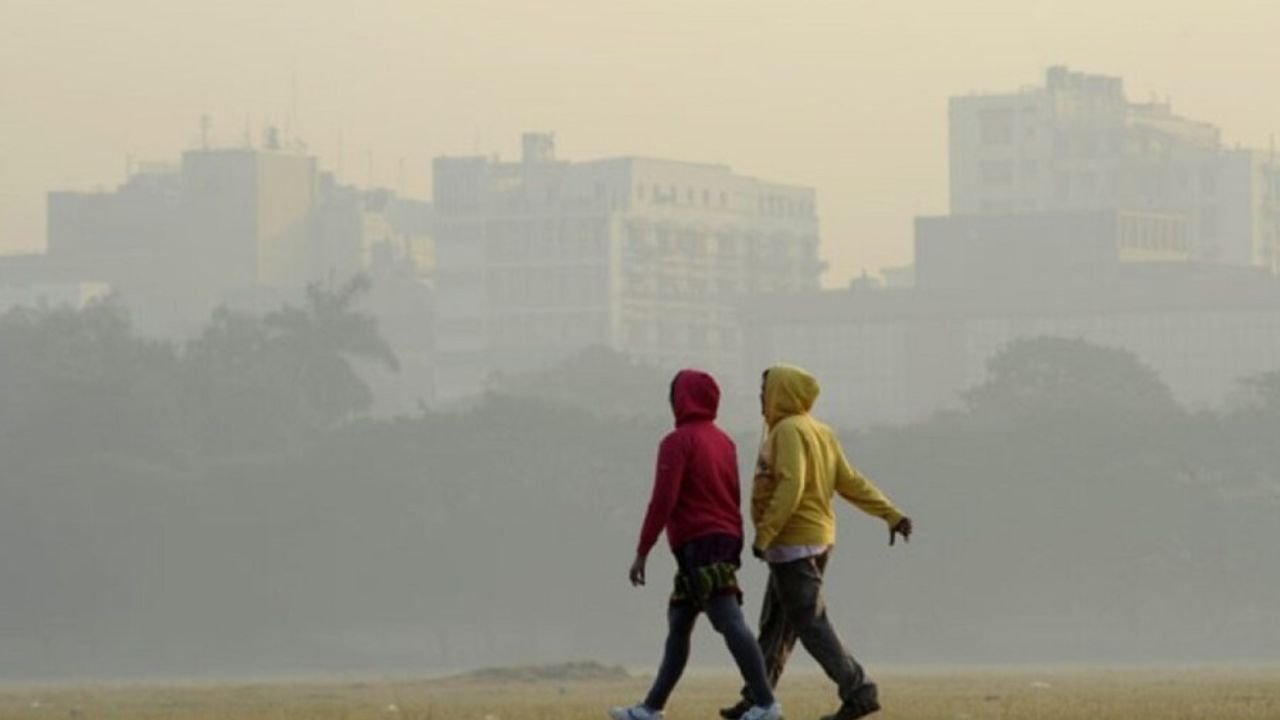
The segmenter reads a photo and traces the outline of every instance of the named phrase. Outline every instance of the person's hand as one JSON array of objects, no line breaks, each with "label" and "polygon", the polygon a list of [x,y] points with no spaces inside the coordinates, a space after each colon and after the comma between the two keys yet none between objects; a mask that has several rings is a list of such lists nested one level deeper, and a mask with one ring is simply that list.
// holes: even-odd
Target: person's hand
[{"label": "person's hand", "polygon": [[633,586],[644,586],[646,579],[646,556],[638,554],[630,567],[629,574],[630,581]]},{"label": "person's hand", "polygon": [[904,537],[904,542],[908,542],[913,531],[913,525],[910,518],[903,516],[890,530],[890,546],[894,546],[898,533]]},{"label": "person's hand", "polygon": [[757,546],[753,545],[751,550],[753,557],[759,560],[764,561],[766,557],[764,549]]}]

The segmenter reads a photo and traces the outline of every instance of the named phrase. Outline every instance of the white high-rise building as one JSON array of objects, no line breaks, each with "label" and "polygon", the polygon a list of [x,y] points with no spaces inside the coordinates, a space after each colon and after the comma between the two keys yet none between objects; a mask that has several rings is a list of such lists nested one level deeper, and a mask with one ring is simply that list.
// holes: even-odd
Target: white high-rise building
[{"label": "white high-rise building", "polygon": [[1193,256],[1202,260],[1280,270],[1280,163],[1273,152],[1225,148],[1218,127],[1175,115],[1168,102],[1133,103],[1126,96],[1121,78],[1073,72],[1063,66],[1047,70],[1045,84],[1011,93],[952,97],[949,110],[951,214],[956,215],[1106,210],[1131,211],[1181,216],[1186,220]]},{"label": "white high-rise building", "polygon": [[555,160],[552,135],[526,133],[520,162],[502,162],[482,157],[438,158],[434,164],[436,226],[438,391],[444,400],[481,391],[497,375],[544,368],[592,346],[605,346],[653,364],[671,367],[696,365],[734,377],[741,371],[743,343],[738,308],[743,295],[759,292],[813,290],[819,286],[818,231],[814,190],[737,175],[725,166],[631,157],[573,163]]}]

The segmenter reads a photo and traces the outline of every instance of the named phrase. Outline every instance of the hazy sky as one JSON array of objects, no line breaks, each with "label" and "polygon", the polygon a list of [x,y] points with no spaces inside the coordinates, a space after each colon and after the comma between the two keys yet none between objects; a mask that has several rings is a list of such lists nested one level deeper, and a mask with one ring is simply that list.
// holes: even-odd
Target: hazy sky
[{"label": "hazy sky", "polygon": [[638,154],[731,164],[739,172],[816,186],[833,285],[864,269],[909,262],[912,216],[946,211],[946,97],[975,90],[1005,90],[1039,82],[1046,64],[1125,76],[1131,97],[1172,96],[1175,112],[1219,123],[1228,142],[1262,146],[1279,126],[1280,3],[1262,1],[1138,0],[937,0],[930,2],[656,0],[640,3],[581,0],[484,2],[265,0],[0,0],[0,251],[42,247],[46,189],[113,187],[124,177],[127,154],[139,160],[171,160],[198,139],[198,116],[210,113],[217,142],[238,144],[248,117],[256,136],[267,118],[283,125],[290,111],[291,79],[296,70],[301,133],[329,169],[337,166],[341,136],[345,180],[367,182],[371,156],[374,182],[397,186],[401,159],[408,192],[428,195],[430,159],[436,155],[494,151],[513,158],[523,129],[554,130],[561,158]]}]

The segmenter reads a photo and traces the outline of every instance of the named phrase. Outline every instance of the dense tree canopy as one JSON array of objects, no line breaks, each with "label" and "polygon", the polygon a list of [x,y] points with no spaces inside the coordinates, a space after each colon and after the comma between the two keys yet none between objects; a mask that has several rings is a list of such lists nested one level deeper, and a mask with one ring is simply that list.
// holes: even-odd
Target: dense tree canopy
[{"label": "dense tree canopy", "polygon": [[[357,282],[313,287],[303,303],[261,316],[218,310],[198,337],[181,346],[136,336],[123,309],[108,301],[82,310],[22,309],[0,316],[0,638],[0,676],[14,678],[107,673],[283,672],[469,665],[591,657],[612,662],[649,661],[665,588],[631,591],[624,577],[652,477],[654,448],[670,424],[665,401],[669,373],[596,350],[543,373],[506,380],[466,408],[393,419],[370,419],[361,359],[395,367],[395,356],[358,305],[366,286]],[[1243,384],[1248,401],[1223,414],[1185,413],[1154,373],[1128,354],[1075,341],[1036,339],[1013,344],[992,362],[988,379],[968,394],[965,408],[914,425],[843,434],[850,457],[917,520],[918,534],[909,547],[888,550],[883,526],[842,506],[840,546],[831,570],[834,620],[874,657],[900,662],[1271,659],[1280,643],[1280,571],[1267,554],[1279,541],[1280,383],[1272,373]],[[762,585],[761,569],[750,562],[742,574],[751,604]],[[756,429],[746,424],[739,448],[755,448]]]}]

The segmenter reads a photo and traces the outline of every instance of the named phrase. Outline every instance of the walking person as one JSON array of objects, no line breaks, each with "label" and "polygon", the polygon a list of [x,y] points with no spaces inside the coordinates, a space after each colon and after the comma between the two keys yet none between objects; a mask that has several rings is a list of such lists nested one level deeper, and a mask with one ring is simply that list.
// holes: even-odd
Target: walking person
[{"label": "walking person", "polygon": [[669,600],[668,630],[662,662],[647,697],[638,705],[611,708],[608,715],[614,720],[660,720],[667,701],[684,671],[689,655],[691,635],[699,614],[705,613],[716,631],[722,635],[753,698],[738,715],[744,720],[782,720],[781,707],[774,698],[767,678],[762,653],[743,616],[736,574],[744,544],[736,447],[729,437],[715,423],[721,392],[711,375],[697,370],[683,370],[674,377],[668,394],[677,427],[661,441],[653,490],[629,577],[634,587],[646,584],[646,558],[664,529],[678,566],[674,590]]},{"label": "walking person", "polygon": [[[752,517],[757,530],[752,553],[769,564],[769,581],[762,608],[759,637],[771,688],[775,689],[797,638],[839,688],[840,707],[822,720],[853,720],[879,711],[877,686],[868,679],[863,668],[846,649],[829,621],[822,589],[824,574],[837,532],[832,498],[837,493],[864,512],[883,519],[889,527],[889,545],[893,545],[898,534],[908,541],[914,526],[873,483],[858,472],[848,461],[834,432],[810,414],[821,389],[817,380],[803,369],[779,364],[764,372],[760,399],[767,430],[761,448],[752,490]],[[744,718],[756,699],[755,689],[747,685],[738,704],[720,711],[727,720]]]}]

